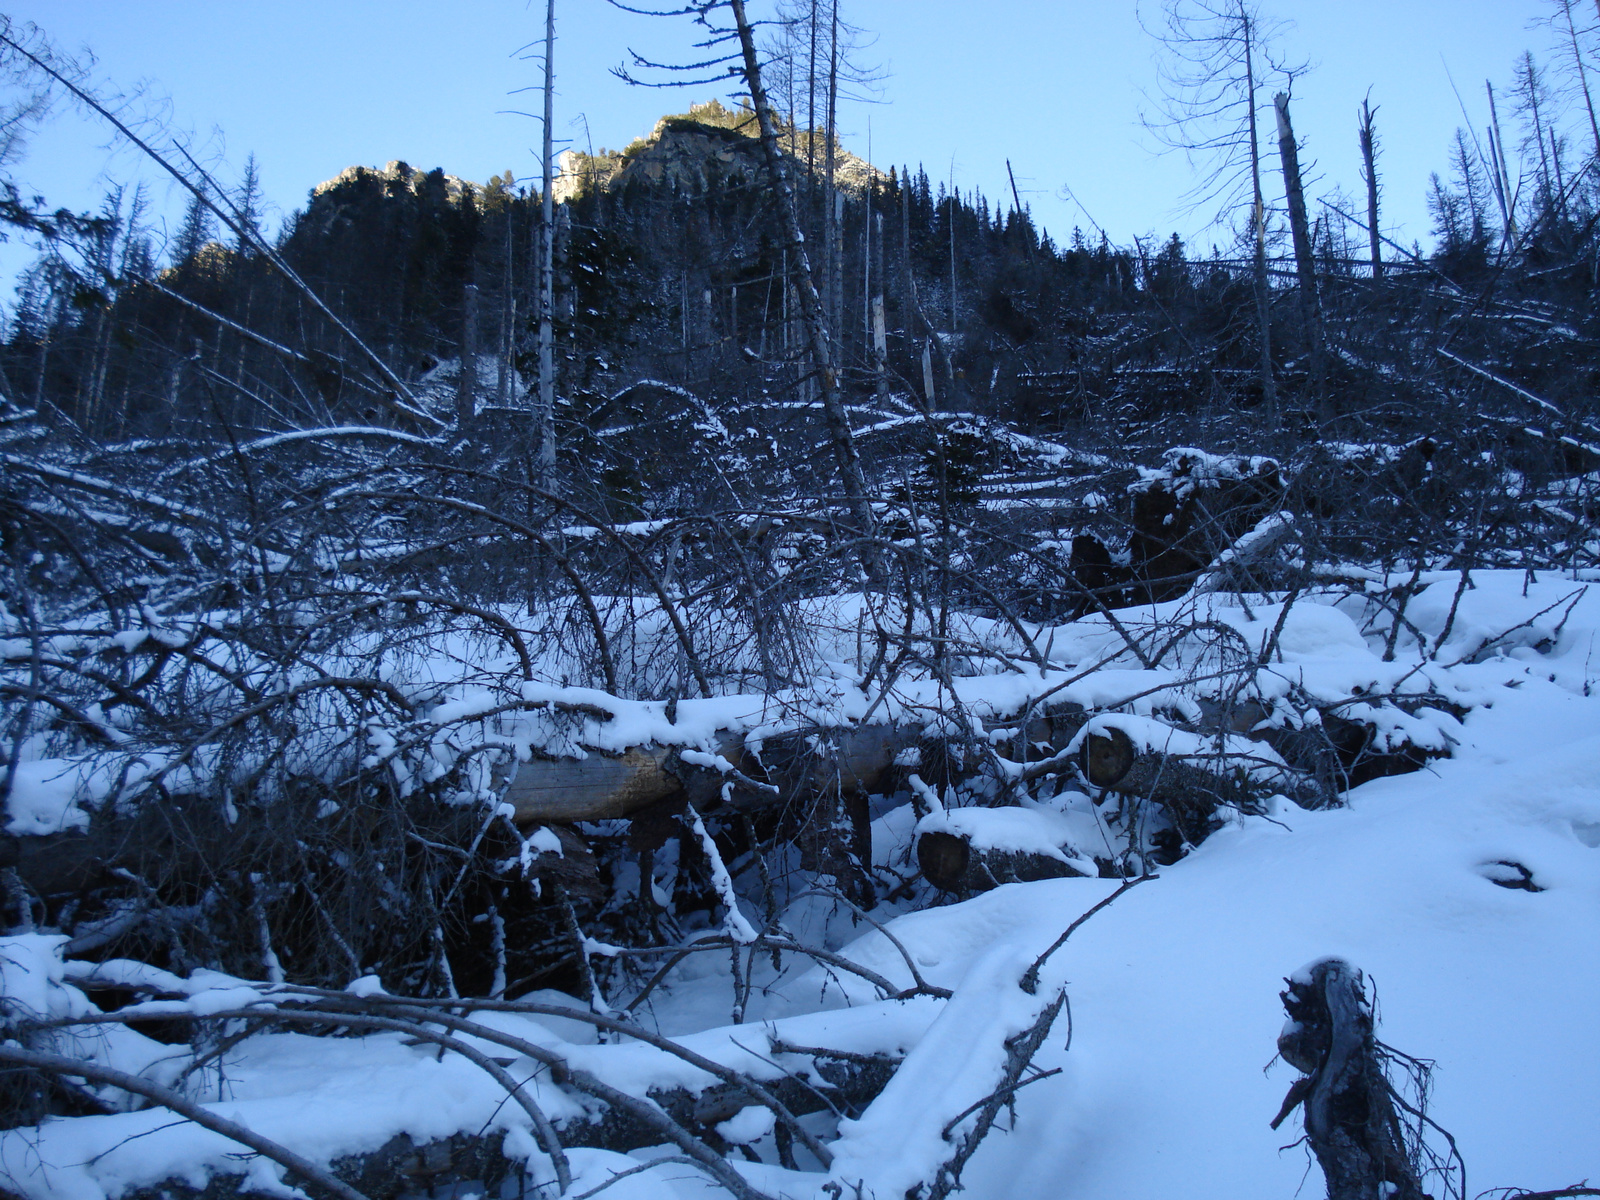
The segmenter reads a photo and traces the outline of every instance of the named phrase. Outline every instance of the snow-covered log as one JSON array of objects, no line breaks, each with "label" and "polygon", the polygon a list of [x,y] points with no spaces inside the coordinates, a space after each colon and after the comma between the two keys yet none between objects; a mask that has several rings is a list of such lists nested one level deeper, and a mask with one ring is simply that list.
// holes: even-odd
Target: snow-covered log
[{"label": "snow-covered log", "polygon": [[[401,1132],[373,1151],[336,1157],[326,1174],[363,1197],[395,1196],[460,1185],[487,1185],[492,1195],[509,1178],[517,1178],[523,1166],[520,1158],[506,1153],[504,1131],[496,1130],[418,1141]],[[831,1054],[821,1049],[814,1052],[814,1081],[788,1075],[765,1086],[796,1117],[826,1110],[849,1116],[859,1114],[884,1089],[899,1063],[889,1055]],[[651,1089],[648,1097],[679,1125],[720,1147],[727,1144],[718,1129],[751,1108],[750,1096],[734,1084],[718,1084],[696,1093],[685,1088]],[[593,1148],[625,1153],[662,1144],[660,1130],[628,1112],[596,1105],[581,1118],[571,1118],[559,1125],[559,1137],[565,1149]],[[249,1175],[215,1174],[197,1186],[197,1178],[168,1178],[157,1191],[169,1200],[226,1200],[259,1194],[257,1182]]]},{"label": "snow-covered log", "polygon": [[[765,1082],[765,1088],[796,1117],[827,1110],[847,1116],[858,1115],[888,1083],[899,1061],[887,1055],[828,1054],[825,1050],[814,1053],[816,1083],[796,1074]],[[682,1127],[714,1142],[719,1138],[717,1126],[731,1121],[754,1103],[747,1089],[735,1083],[720,1083],[696,1092],[681,1087],[649,1090],[648,1097]],[[619,1109],[600,1109],[566,1121],[559,1129],[563,1145],[602,1148],[623,1153],[661,1144],[661,1130]]]},{"label": "snow-covered log", "polygon": [[583,758],[536,758],[516,766],[502,797],[515,808],[515,820],[522,825],[624,818],[665,800],[683,795],[700,810],[728,803],[741,807],[818,795],[867,793],[884,789],[898,755],[921,739],[921,729],[878,724],[784,736],[766,743],[759,755],[746,748],[741,734],[718,733],[715,752],[661,744],[636,745],[615,756],[591,751]]},{"label": "snow-covered log", "polygon": [[1073,742],[1085,779],[1095,787],[1160,802],[1176,817],[1209,818],[1220,805],[1251,808],[1280,793],[1312,808],[1327,803],[1326,787],[1311,775],[1291,768],[1272,747],[1227,732],[1201,733],[1180,729],[1156,720],[1124,714],[1102,714],[1090,720]]},{"label": "snow-covered log", "polygon": [[1097,877],[1097,863],[1073,846],[1071,823],[1059,813],[1010,806],[993,808],[963,808],[932,813],[918,824],[916,848],[918,864],[923,876],[942,891],[964,894],[985,891],[1005,883],[1080,876]]}]

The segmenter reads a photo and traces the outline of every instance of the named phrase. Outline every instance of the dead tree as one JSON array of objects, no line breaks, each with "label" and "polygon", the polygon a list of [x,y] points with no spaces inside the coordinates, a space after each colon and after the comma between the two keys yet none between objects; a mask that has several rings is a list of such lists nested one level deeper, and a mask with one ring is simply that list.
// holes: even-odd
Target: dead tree
[{"label": "dead tree", "polygon": [[544,48],[542,185],[539,253],[538,396],[536,414],[539,425],[538,467],[541,485],[550,490],[555,484],[556,449],[554,419],[554,334],[553,330],[554,228],[553,85],[554,0],[547,0]]},{"label": "dead tree", "polygon": [[[787,256],[795,272],[795,288],[800,304],[802,320],[821,390],[823,410],[833,452],[851,512],[863,533],[870,534],[875,524],[864,475],[839,384],[835,350],[824,308],[813,278],[805,237],[800,225],[788,169],[779,141],[776,123],[764,89],[753,28],[745,12],[743,0],[730,0],[742,53],[742,71],[758,123],[770,180],[781,216]],[[875,558],[866,564],[870,574],[879,574]]]},{"label": "dead tree", "polygon": [[1305,337],[1315,361],[1320,354],[1319,313],[1315,265],[1298,156],[1298,144],[1291,124],[1288,93],[1278,92],[1274,98],[1280,159],[1283,172],[1300,296],[1299,300]]},{"label": "dead tree", "polygon": [[1271,290],[1267,259],[1267,209],[1264,200],[1257,98],[1271,76],[1293,78],[1302,68],[1277,62],[1271,50],[1278,26],[1262,16],[1252,0],[1164,0],[1158,21],[1149,30],[1164,47],[1157,115],[1145,124],[1164,146],[1206,161],[1201,178],[1188,195],[1197,205],[1216,201],[1223,216],[1248,214],[1259,343],[1260,378],[1264,402],[1273,407],[1276,395],[1271,352]]},{"label": "dead tree", "polygon": [[1381,243],[1379,229],[1379,185],[1375,167],[1376,143],[1374,124],[1374,110],[1365,98],[1360,109],[1359,138],[1367,195],[1367,230],[1369,238],[1372,276],[1374,283],[1382,279]]}]

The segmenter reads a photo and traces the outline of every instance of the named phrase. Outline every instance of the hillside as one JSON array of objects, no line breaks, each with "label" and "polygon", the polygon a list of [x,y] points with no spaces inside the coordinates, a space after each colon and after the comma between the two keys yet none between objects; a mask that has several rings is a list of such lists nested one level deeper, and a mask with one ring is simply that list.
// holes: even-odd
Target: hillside
[{"label": "hillside", "polygon": [[620,151],[567,152],[552,196],[390,161],[323,181],[275,237],[201,171],[171,164],[196,200],[165,261],[120,192],[102,220],[56,220],[0,354],[0,1192],[33,1200],[222,1200],[241,1195],[543,1197],[734,1195],[738,1200],[1284,1197],[1322,1177],[1331,1200],[1583,1196],[1596,1176],[1600,869],[1600,464],[1599,171],[1508,199],[1499,229],[1441,183],[1438,247],[1384,258],[1331,218],[1244,259],[1043,233],[1022,206],[935,188],[922,169],[879,169],[766,110],[752,34],[738,8],[750,109],[697,104]]}]

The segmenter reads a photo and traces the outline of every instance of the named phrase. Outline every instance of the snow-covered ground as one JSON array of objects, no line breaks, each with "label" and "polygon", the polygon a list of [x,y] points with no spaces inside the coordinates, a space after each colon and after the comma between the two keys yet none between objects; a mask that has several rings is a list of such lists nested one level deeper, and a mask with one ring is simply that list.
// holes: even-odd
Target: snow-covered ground
[{"label": "snow-covered ground", "polygon": [[[1455,1136],[1467,1166],[1467,1196],[1505,1185],[1549,1189],[1600,1174],[1600,698],[1591,696],[1600,591],[1568,578],[1481,572],[1459,597],[1454,576],[1440,576],[1409,605],[1408,618],[1438,651],[1425,665],[1413,645],[1408,667],[1471,703],[1450,758],[1353,789],[1346,807],[1310,812],[1283,801],[1266,816],[1243,816],[1091,918],[1049,961],[1034,995],[1017,986],[1026,968],[1072,921],[1119,886],[1115,880],[1076,878],[1008,885],[961,902],[900,914],[886,925],[930,986],[952,989],[951,999],[884,1000],[867,981],[811,966],[760,977],[746,1025],[728,1026],[729,982],[702,954],[648,1010],[658,1029],[721,1061],[769,1079],[802,1060],[772,1053],[771,1042],[907,1054],[900,1071],[860,1120],[816,1125],[835,1155],[828,1172],[736,1164],[769,1196],[902,1198],[953,1150],[940,1131],[998,1084],[1004,1039],[1026,1027],[1063,985],[1070,1000],[1034,1063],[1059,1073],[1023,1088],[963,1173],[974,1199],[1271,1200],[1322,1194],[1320,1174],[1297,1139],[1298,1117],[1275,1132],[1267,1127],[1296,1072],[1274,1060],[1283,978],[1313,959],[1338,954],[1366,972],[1377,993],[1384,1042],[1437,1064],[1430,1114]],[[520,1110],[476,1067],[391,1035],[330,1040],[286,1032],[256,1038],[192,1078],[197,1099],[317,1161],[376,1148],[397,1131],[421,1139],[502,1126],[542,1181],[551,1178]],[[200,1181],[206,1169],[239,1171],[238,1146],[159,1110],[65,1119],[0,1134],[0,1183],[34,1200],[97,1200],[174,1175]],[[639,1042],[600,1046],[580,1022],[501,1014],[492,1021],[637,1094],[650,1085],[704,1087],[712,1077]],[[1283,629],[1285,666],[1395,682],[1404,673],[1381,661],[1382,629],[1363,632],[1344,608],[1306,603]],[[38,935],[0,942],[6,998],[37,1012],[86,1011],[74,981],[92,968],[57,961],[58,942]],[[851,939],[837,916],[825,931],[844,956],[908,989],[916,982],[899,947],[873,929]],[[664,1165],[617,1182],[608,1197],[700,1196],[716,1190],[685,1165]],[[187,1050],[124,1037],[74,1050],[170,1078]],[[168,984],[211,1012],[262,1001],[268,989],[215,977]],[[573,1150],[574,1196],[651,1156]],[[1093,621],[1056,632],[1052,668],[1089,660],[1107,632]],[[521,1059],[511,1069],[553,1118],[577,1112],[576,1102]],[[774,1161],[759,1113],[747,1110],[724,1131]],[[915,825],[900,809],[877,822],[882,856],[899,851]],[[1228,621],[1266,633],[1275,610],[1261,606]],[[791,926],[802,932],[815,898],[790,910]],[[276,1170],[255,1159],[252,1177],[270,1185]],[[1520,875],[1525,867],[1536,890],[1502,886]]]}]

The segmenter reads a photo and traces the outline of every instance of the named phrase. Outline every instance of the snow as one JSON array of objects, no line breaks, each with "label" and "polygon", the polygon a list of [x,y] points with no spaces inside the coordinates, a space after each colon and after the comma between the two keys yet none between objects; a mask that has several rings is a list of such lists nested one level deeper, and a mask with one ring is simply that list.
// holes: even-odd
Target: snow
[{"label": "snow", "polygon": [[733,1144],[745,1145],[758,1141],[772,1131],[775,1125],[775,1114],[765,1107],[753,1106],[741,1109],[734,1117],[715,1126],[717,1133],[725,1140]]},{"label": "snow", "polygon": [[80,764],[58,759],[41,759],[16,764],[10,783],[6,831],[14,835],[46,835],[66,830],[86,830],[90,815],[77,803],[81,793],[83,774]]},{"label": "snow", "polygon": [[1083,835],[1082,825],[1065,814],[1045,809],[1014,807],[986,808],[968,807],[937,811],[922,819],[916,827],[916,834],[942,832],[965,838],[974,848],[1026,853],[1048,857],[1069,865],[1082,874],[1092,876],[1097,872],[1092,857],[1074,849],[1077,839]]},{"label": "snow", "polygon": [[[850,660],[862,598],[828,598],[836,645],[819,638],[818,671],[807,687],[776,696],[727,695],[666,705],[539,681],[516,689],[526,709],[497,726],[519,748],[590,754],[659,740],[720,771],[723,732],[758,741],[799,729],[891,718],[974,723],[1049,702],[1094,710],[1084,731],[1120,728],[1138,744],[1194,755],[1215,754],[1219,741],[1173,724],[1209,694],[1190,680],[1221,674],[1219,696],[1271,647],[1245,689],[1271,723],[1303,718],[1310,699],[1377,723],[1381,741],[1449,752],[1423,770],[1357,787],[1344,808],[1236,816],[1185,857],[1099,911],[1048,960],[1035,993],[1019,985],[1034,958],[1120,883],[1091,877],[1006,885],[957,903],[906,911],[887,903],[858,924],[814,896],[794,897],[782,920],[797,937],[818,932],[846,958],[904,990],[922,983],[952,994],[889,998],[868,979],[789,953],[779,969],[756,955],[746,1023],[730,1026],[726,951],[694,955],[639,1014],[692,1050],[764,1080],[808,1064],[778,1044],[907,1056],[889,1085],[858,1119],[839,1123],[827,1172],[738,1164],[757,1187],[800,1200],[842,1195],[898,1200],[954,1152],[941,1131],[998,1084],[1006,1045],[1065,990],[1069,1000],[1033,1066],[1058,1073],[1020,1090],[961,1178],[972,1200],[1220,1196],[1256,1200],[1319,1194],[1317,1172],[1292,1130],[1267,1127],[1295,1073],[1273,1062],[1284,978],[1330,954],[1358,966],[1376,986],[1383,1041],[1437,1063],[1431,1113],[1461,1144],[1473,1196],[1490,1187],[1550,1188],[1600,1175],[1594,1120],[1600,1104],[1600,698],[1593,697],[1600,589],[1558,574],[1423,572],[1386,662],[1393,617],[1368,597],[1412,582],[1409,571],[1284,603],[1211,594],[1116,614],[1128,631],[1185,630],[1157,661],[1141,667],[1104,615],[1038,633],[1049,663],[1001,670],[989,658],[952,684],[905,678],[886,697],[862,692]],[[547,1178],[521,1110],[470,1062],[387,1034],[329,1039],[282,1031],[250,1038],[187,1081],[192,1097],[317,1161],[377,1148],[399,1131],[421,1140],[496,1128]],[[241,1170],[237,1145],[155,1109],[60,1119],[0,1133],[0,1184],[31,1200],[107,1200],[172,1177],[202,1183],[208,1170]],[[63,937],[27,933],[0,940],[0,985],[6,1029],[23,1016],[92,1015],[91,988],[142,988],[142,1013],[212,1014],[285,1001],[273,985],[199,971],[185,978],[134,961],[62,962]],[[918,833],[939,828],[988,848],[1043,854],[1086,866],[1108,837],[1103,814],[1075,787],[994,809],[912,779],[929,816],[886,798],[872,825],[874,863],[903,866]],[[713,1083],[707,1072],[635,1039],[601,1042],[579,1017],[480,1016],[631,1093]],[[12,832],[81,828],[82,765],[43,757],[20,763],[9,814]],[[97,1026],[54,1043],[64,1051],[173,1080],[188,1054],[118,1026]],[[664,1162],[617,1181],[609,1196],[715,1195],[693,1169]],[[505,699],[440,668],[430,714],[465,723]],[[572,1150],[576,1194],[660,1156]],[[554,1120],[579,1114],[578,1101],[516,1057],[510,1071]],[[724,1139],[770,1156],[771,1113],[748,1107],[717,1126]],[[717,878],[735,938],[756,936],[730,875]],[[1009,632],[970,620],[961,635],[1002,645]],[[1226,739],[1267,765],[1272,753],[1238,732]],[[348,985],[355,996],[382,998],[370,975]],[[584,1002],[545,992],[530,997],[584,1012]],[[281,1186],[259,1159],[249,1168],[263,1188]],[[556,851],[560,842],[542,829],[529,842]],[[1207,473],[1262,468],[1201,463]],[[1424,700],[1469,710],[1461,720]]]},{"label": "snow", "polygon": [[[1287,1138],[1266,1129],[1291,1073],[1262,1074],[1281,1015],[1275,995],[1279,978],[1307,960],[1336,953],[1367,971],[1378,987],[1386,1043],[1439,1062],[1432,1113],[1461,1142],[1476,1190],[1492,1185],[1553,1186],[1595,1173],[1593,1113],[1600,1110],[1600,1031],[1591,1015],[1600,975],[1600,862],[1572,826],[1600,814],[1600,725],[1590,703],[1547,686],[1468,719],[1474,742],[1432,773],[1378,780],[1356,791],[1349,809],[1288,817],[1289,829],[1251,820],[1221,832],[1159,880],[1135,891],[1080,930],[1063,954],[1071,964],[1075,1038],[1070,1056],[1054,1047],[1037,1065],[1067,1067],[1070,1079],[1048,1081],[1021,1099],[1018,1136],[1010,1146],[985,1145],[968,1180],[974,1195],[1041,1195],[1052,1181],[1071,1180],[1058,1194],[1081,1198],[1207,1194],[1284,1197],[1300,1187],[1305,1154],[1277,1152]],[[1526,863],[1547,893],[1497,888],[1481,875],[1482,863],[1504,859]]]}]

